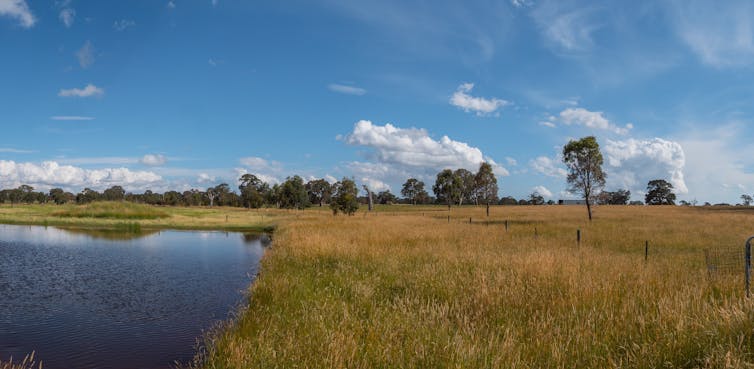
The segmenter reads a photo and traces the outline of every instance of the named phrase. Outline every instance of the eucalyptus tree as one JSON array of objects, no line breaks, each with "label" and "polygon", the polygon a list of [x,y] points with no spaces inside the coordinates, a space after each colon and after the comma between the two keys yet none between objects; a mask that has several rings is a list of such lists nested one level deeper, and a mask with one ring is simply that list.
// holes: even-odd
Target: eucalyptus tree
[{"label": "eucalyptus tree", "polygon": [[433,187],[433,191],[438,200],[446,203],[449,210],[451,207],[453,202],[460,197],[461,187],[462,187],[460,178],[454,174],[454,172],[450,169],[445,169],[437,174],[436,181]]},{"label": "eucalyptus tree", "polygon": [[464,200],[474,201],[475,191],[475,175],[470,171],[461,167],[452,173],[456,176],[459,184],[457,199],[459,206],[463,205]]},{"label": "eucalyptus tree", "polygon": [[324,179],[317,179],[309,181],[306,185],[306,189],[311,203],[315,203],[322,207],[324,203],[329,202],[331,198],[333,189],[331,184]]},{"label": "eucalyptus tree", "polygon": [[425,183],[415,178],[409,178],[402,186],[401,194],[414,205],[423,197],[422,195],[426,196]]},{"label": "eucalyptus tree", "polygon": [[489,216],[490,203],[494,203],[497,202],[498,187],[496,178],[493,172],[492,166],[489,163],[483,162],[475,176],[474,183],[475,196],[474,197],[477,202],[483,202],[486,206],[486,214]]},{"label": "eucalyptus tree", "polygon": [[239,178],[240,183],[239,188],[243,205],[249,208],[260,208],[264,203],[264,194],[267,184],[253,174],[244,174]]},{"label": "eucalyptus tree", "polygon": [[664,179],[656,179],[648,182],[646,195],[645,196],[645,203],[648,205],[675,205],[676,196],[673,192],[673,185]]},{"label": "eucalyptus tree", "polygon": [[284,183],[280,185],[280,193],[279,195],[280,207],[285,208],[292,208],[303,209],[311,204],[310,203],[303,179],[299,175],[295,175],[292,177],[288,177]]},{"label": "eucalyptus tree", "polygon": [[359,209],[358,196],[358,189],[355,182],[352,179],[344,178],[340,181],[332,185],[333,191],[332,199],[330,206],[335,216],[340,212],[348,215],[352,215]]},{"label": "eucalyptus tree", "polygon": [[568,190],[573,193],[580,194],[585,201],[587,208],[589,220],[592,220],[591,202],[595,195],[604,187],[606,175],[602,169],[603,157],[600,151],[599,146],[594,136],[589,136],[576,140],[571,140],[563,147],[563,161],[567,168],[568,173],[567,176]]}]

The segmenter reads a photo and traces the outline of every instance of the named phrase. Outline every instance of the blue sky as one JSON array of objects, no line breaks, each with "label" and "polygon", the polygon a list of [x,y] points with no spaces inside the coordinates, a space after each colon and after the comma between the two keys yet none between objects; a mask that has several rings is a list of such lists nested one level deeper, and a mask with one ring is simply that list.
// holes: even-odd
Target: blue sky
[{"label": "blue sky", "polygon": [[277,2],[149,0],[120,2],[0,0],[0,102],[0,188],[27,183],[41,189],[60,186],[75,191],[121,185],[132,191],[201,188],[226,182],[235,187],[240,174],[252,172],[273,183],[296,173],[308,179],[352,177],[379,190],[389,188],[396,194],[408,176],[421,177],[431,188],[436,172],[446,167],[475,169],[481,161],[493,162],[503,196],[525,197],[536,189],[553,200],[566,197],[564,171],[558,154],[567,140],[595,134],[605,156],[608,190],[627,188],[640,200],[649,179],[664,178],[674,183],[680,199],[737,203],[741,194],[754,194],[754,69],[754,4],[744,1],[605,2],[512,0],[484,1],[281,1]]}]

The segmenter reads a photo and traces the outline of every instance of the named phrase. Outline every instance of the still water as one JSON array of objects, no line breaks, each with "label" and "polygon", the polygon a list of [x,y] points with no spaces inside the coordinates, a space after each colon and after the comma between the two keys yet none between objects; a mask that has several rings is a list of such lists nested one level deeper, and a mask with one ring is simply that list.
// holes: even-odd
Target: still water
[{"label": "still water", "polygon": [[263,251],[262,238],[237,233],[165,231],[136,237],[114,233],[83,234],[54,228],[0,225],[0,360],[8,360],[10,356],[19,359],[34,350],[46,369],[67,368],[169,368],[177,361],[185,363],[193,357],[197,342],[205,331],[224,319],[244,300],[246,289],[254,278]]}]

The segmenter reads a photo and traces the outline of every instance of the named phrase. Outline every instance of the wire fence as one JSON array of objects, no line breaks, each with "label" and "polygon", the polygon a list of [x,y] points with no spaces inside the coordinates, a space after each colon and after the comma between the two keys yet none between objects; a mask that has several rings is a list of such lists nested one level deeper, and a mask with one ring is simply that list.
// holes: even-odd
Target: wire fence
[{"label": "wire fence", "polygon": [[740,247],[726,247],[724,248],[705,249],[705,258],[708,274],[710,278],[720,277],[734,275],[743,275],[745,268],[745,250]]}]

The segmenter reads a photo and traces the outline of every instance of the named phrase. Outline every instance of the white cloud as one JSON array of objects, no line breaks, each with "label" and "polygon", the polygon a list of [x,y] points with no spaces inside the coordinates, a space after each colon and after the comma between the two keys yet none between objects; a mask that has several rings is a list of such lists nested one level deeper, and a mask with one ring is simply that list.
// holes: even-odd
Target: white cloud
[{"label": "white cloud", "polygon": [[366,94],[367,91],[365,89],[353,86],[338,84],[329,84],[328,89],[332,91],[344,94],[360,96]]},{"label": "white cloud", "polygon": [[203,184],[212,183],[216,182],[216,177],[210,175],[206,173],[200,173],[197,177],[197,183]]},{"label": "white cloud", "polygon": [[75,88],[69,89],[61,89],[58,94],[58,96],[63,97],[99,97],[104,95],[104,89],[98,87],[92,84],[88,84],[82,89]]},{"label": "white cloud", "polygon": [[270,184],[281,183],[284,176],[285,175],[282,163],[272,160],[272,161],[259,157],[245,157],[238,160],[244,168],[236,168],[236,171],[239,177],[244,174],[250,173],[255,175],[262,180]]},{"label": "white cloud", "polygon": [[694,130],[686,137],[679,139],[680,143],[683,147],[686,158],[686,166],[684,172],[689,188],[688,199],[696,198],[701,202],[708,201],[712,203],[724,202],[731,203],[739,202],[741,193],[748,193],[744,190],[754,191],[754,158],[751,154],[754,150],[754,143],[746,139],[747,135],[750,131],[749,122],[740,124],[726,124],[713,128]]},{"label": "white cloud", "polygon": [[508,171],[490,158],[485,156],[480,149],[444,136],[437,140],[433,139],[425,129],[410,128],[406,129],[387,124],[383,126],[375,125],[370,121],[362,120],[355,124],[352,133],[338,138],[350,145],[365,147],[370,150],[366,154],[368,162],[351,162],[347,164],[349,170],[362,182],[377,181],[385,183],[395,183],[411,176],[430,179],[440,170],[448,168],[454,169],[461,168],[476,171],[482,162],[487,162],[492,165],[494,173],[500,176],[508,176]]},{"label": "white cloud", "polygon": [[36,151],[29,150],[13,149],[15,148],[0,147],[0,153],[15,153],[20,154],[33,153]]},{"label": "white cloud", "polygon": [[84,165],[120,165],[135,164],[139,162],[138,158],[129,157],[105,156],[103,157],[88,157],[68,158],[64,157],[56,158],[56,162],[61,164]]},{"label": "white cloud", "polygon": [[510,0],[511,4],[515,7],[517,8],[528,7],[532,5],[534,3],[530,0]]},{"label": "white cloud", "polygon": [[553,195],[552,192],[545,187],[541,185],[539,185],[532,188],[532,192],[535,192],[539,194],[545,198],[552,198]]},{"label": "white cloud", "polygon": [[549,157],[544,156],[540,156],[535,159],[531,160],[529,164],[534,170],[544,175],[556,178],[565,179],[567,175],[567,170],[561,166],[559,158],[554,159]]},{"label": "white cloud", "polygon": [[676,194],[686,194],[688,190],[684,177],[685,155],[683,147],[677,142],[665,140],[660,138],[656,138],[649,140],[628,139],[623,141],[607,140],[603,150],[605,158],[604,170],[607,174],[607,188],[616,189],[628,189],[635,195],[644,194],[648,181],[656,179],[664,179],[673,184]]},{"label": "white cloud", "polygon": [[86,69],[95,63],[95,52],[93,44],[87,40],[84,44],[75,54],[81,67],[84,69]]},{"label": "white cloud", "polygon": [[167,162],[167,158],[164,156],[160,154],[145,154],[140,160],[141,163],[145,165],[152,166],[159,166],[163,165]]},{"label": "white cloud", "polygon": [[0,16],[8,16],[17,19],[23,28],[30,28],[36,23],[36,19],[31,12],[25,0],[0,0]]},{"label": "white cloud", "polygon": [[508,165],[511,166],[517,166],[517,160],[511,157],[505,157],[505,159]]},{"label": "white cloud", "polygon": [[509,102],[501,99],[491,98],[474,97],[468,94],[472,91],[474,84],[472,83],[462,83],[457,89],[450,99],[450,104],[461,108],[467,112],[474,112],[479,116],[495,113],[498,109],[511,104]]},{"label": "white cloud", "polygon": [[560,50],[571,53],[576,52],[582,52],[591,49],[594,43],[592,34],[603,26],[596,20],[601,18],[596,13],[595,8],[583,7],[570,8],[566,2],[560,1],[542,1],[531,14],[546,39]]},{"label": "white cloud", "polygon": [[540,125],[551,128],[555,128],[556,126],[556,124],[552,122],[548,121],[540,121],[539,124]]},{"label": "white cloud", "polygon": [[62,23],[68,28],[69,28],[73,25],[75,18],[76,13],[74,9],[70,8],[64,8],[60,11],[59,16],[59,18]]},{"label": "white cloud", "polygon": [[717,67],[750,65],[754,57],[754,3],[747,1],[729,1],[715,2],[691,0],[665,2],[671,23],[680,39],[687,44],[692,51],[699,56],[703,63]]},{"label": "white cloud", "polygon": [[365,119],[354,124],[353,132],[341,139],[350,145],[365,146],[374,150],[374,159],[381,163],[394,164],[407,167],[418,168],[442,169],[447,168],[465,168],[471,170],[476,170],[482,162],[490,162],[498,175],[508,175],[507,171],[489,158],[484,156],[480,149],[470,146],[466,143],[452,140],[447,135],[438,140],[431,138],[426,130],[414,128],[405,129],[396,127],[389,123],[383,126],[375,125]]},{"label": "white cloud", "polygon": [[333,176],[329,174],[326,174],[324,177],[324,178],[328,183],[332,184],[339,181],[338,180],[338,179]]},{"label": "white cloud", "polygon": [[50,117],[51,120],[64,121],[87,121],[96,119],[94,117],[82,116],[54,116]]},{"label": "white cloud", "polygon": [[174,1],[170,0],[166,5],[166,6],[168,9],[172,9],[176,8],[176,5]]},{"label": "white cloud", "polygon": [[219,1],[220,0],[211,0],[211,4],[214,8],[215,7],[218,5]]},{"label": "white cloud", "polygon": [[86,169],[68,165],[61,165],[54,161],[45,161],[40,164],[26,162],[22,163],[4,160],[0,160],[0,188],[13,188],[25,183],[39,189],[48,189],[52,187],[63,187],[75,191],[79,191],[85,187],[101,190],[116,185],[122,186],[128,190],[142,189],[152,185],[160,184],[162,177],[152,172],[146,171],[134,171],[124,168]]},{"label": "white cloud", "polygon": [[591,128],[611,131],[618,134],[625,135],[633,128],[633,125],[629,123],[624,127],[619,127],[611,123],[604,117],[602,112],[595,112],[587,110],[583,108],[568,108],[559,113],[560,120],[567,125],[579,125]]},{"label": "white cloud", "polygon": [[131,20],[121,19],[122,20],[115,21],[113,24],[113,29],[120,32],[125,30],[136,25],[135,21]]}]

